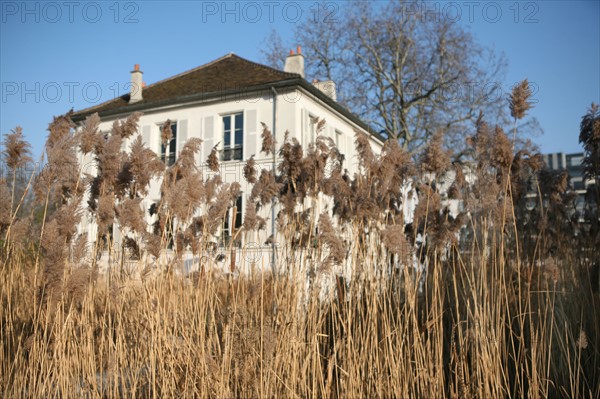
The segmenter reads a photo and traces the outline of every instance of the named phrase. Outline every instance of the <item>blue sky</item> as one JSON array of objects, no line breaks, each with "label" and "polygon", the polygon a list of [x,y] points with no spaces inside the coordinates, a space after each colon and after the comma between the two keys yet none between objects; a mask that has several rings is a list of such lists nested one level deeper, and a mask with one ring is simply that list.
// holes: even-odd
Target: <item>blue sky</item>
[{"label": "blue sky", "polygon": [[[260,46],[271,29],[276,29],[284,39],[291,37],[294,27],[301,22],[300,16],[315,15],[315,1],[264,1],[248,2],[196,1],[86,1],[26,2],[1,0],[0,5],[0,134],[6,134],[18,124],[23,127],[26,138],[31,141],[36,157],[41,153],[47,133],[46,128],[53,115],[59,115],[73,107],[78,110],[125,93],[133,64],[140,63],[146,83],[152,83],[210,61],[231,52],[252,60],[260,61]],[[530,114],[538,119],[545,134],[534,139],[544,152],[579,152],[578,133],[580,119],[592,102],[600,102],[600,6],[598,1],[454,1],[427,2],[427,7],[441,12],[469,29],[481,43],[505,54],[509,63],[505,89],[526,77],[534,84],[536,105]],[[317,18],[323,19],[326,12],[322,10]],[[335,3],[331,3],[329,11],[335,12]]]}]

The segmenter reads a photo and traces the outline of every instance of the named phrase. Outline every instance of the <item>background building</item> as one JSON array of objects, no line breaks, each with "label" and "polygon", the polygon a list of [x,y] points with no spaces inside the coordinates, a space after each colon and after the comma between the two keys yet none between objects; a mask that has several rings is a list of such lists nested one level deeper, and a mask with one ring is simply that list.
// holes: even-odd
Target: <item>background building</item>
[{"label": "background building", "polygon": [[585,197],[588,187],[594,184],[594,180],[584,178],[584,169],[582,164],[584,157],[584,152],[566,154],[561,152],[557,153],[544,154],[543,157],[546,167],[551,170],[565,170],[569,173],[570,185],[573,190],[577,192],[578,196],[576,204],[576,207],[580,214],[583,214],[585,202]]}]

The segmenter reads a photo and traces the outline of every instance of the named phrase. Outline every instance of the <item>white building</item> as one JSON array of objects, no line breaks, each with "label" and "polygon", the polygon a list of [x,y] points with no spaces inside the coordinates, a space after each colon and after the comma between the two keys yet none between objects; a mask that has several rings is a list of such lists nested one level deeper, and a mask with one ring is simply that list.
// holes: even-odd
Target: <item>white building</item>
[{"label": "white building", "polygon": [[[109,132],[114,121],[125,118],[136,110],[144,113],[139,122],[141,136],[145,144],[169,163],[173,163],[186,140],[195,136],[203,140],[203,147],[197,158],[198,165],[202,166],[213,147],[218,143],[221,154],[220,174],[224,182],[240,182],[244,194],[237,205],[236,225],[241,225],[246,199],[251,191],[242,175],[243,164],[253,155],[259,167],[271,167],[273,158],[259,152],[261,147],[261,122],[265,123],[273,133],[278,144],[283,143],[285,131],[298,140],[304,148],[315,139],[315,127],[310,118],[317,117],[326,120],[326,127],[322,133],[332,138],[345,157],[344,167],[351,173],[357,170],[354,142],[355,129],[367,133],[376,152],[382,148],[383,139],[349,111],[336,102],[335,86],[334,82],[308,82],[304,77],[304,58],[299,47],[296,53],[290,52],[283,72],[242,58],[232,53],[196,68],[146,86],[142,81],[143,74],[137,64],[131,74],[131,93],[75,113],[72,118],[76,122],[81,122],[89,115],[97,112],[101,119],[100,131]],[[161,144],[160,129],[167,119],[171,121],[174,139],[166,149]],[[148,196],[144,201],[145,210],[159,199],[160,182],[154,181]],[[79,228],[93,240],[96,234],[93,218],[89,217]],[[265,236],[273,233],[270,221]],[[119,240],[117,228],[113,232],[115,241]],[[260,245],[265,237],[255,237]]]}]

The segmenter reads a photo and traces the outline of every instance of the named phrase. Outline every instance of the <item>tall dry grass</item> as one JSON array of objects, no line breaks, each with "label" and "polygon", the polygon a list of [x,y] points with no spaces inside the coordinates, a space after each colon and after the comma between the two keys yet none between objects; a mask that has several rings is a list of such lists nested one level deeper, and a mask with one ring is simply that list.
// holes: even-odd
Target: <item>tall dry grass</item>
[{"label": "tall dry grass", "polygon": [[[217,177],[206,178],[192,164],[200,142],[190,141],[174,165],[167,168],[134,137],[138,115],[114,126],[111,137],[99,136],[97,116],[90,117],[79,134],[72,135],[68,115],[51,123],[47,152],[51,166],[31,184],[38,205],[30,213],[43,212],[42,222],[25,233],[19,222],[30,217],[11,193],[11,183],[2,182],[0,300],[0,396],[5,397],[186,397],[600,397],[600,322],[597,266],[592,265],[598,244],[598,229],[574,213],[573,196],[563,175],[541,170],[540,157],[525,150],[514,152],[513,141],[499,128],[491,128],[480,118],[471,141],[475,182],[470,184],[461,167],[443,147],[441,132],[417,163],[395,142],[387,142],[380,156],[373,154],[364,136],[356,135],[361,172],[353,177],[343,172],[343,157],[323,135],[307,150],[288,137],[279,149],[281,163],[276,173],[260,169],[251,161],[243,173],[253,185],[241,234],[250,234],[266,225],[259,211],[276,201],[282,206],[277,221],[282,237],[274,271],[257,270],[249,274],[223,274],[206,266],[189,276],[176,273],[177,260],[185,250],[204,255],[214,243],[222,219],[239,193],[239,186],[222,184]],[[86,247],[74,229],[84,208],[96,219],[100,238],[116,220],[129,243],[127,257],[146,257],[163,266],[159,274],[136,279],[120,273],[101,275],[96,258],[112,242]],[[153,177],[162,178],[162,199],[153,208],[154,225],[147,226],[139,203]],[[92,153],[98,164],[97,176],[60,173],[65,161],[83,155]],[[401,210],[402,184],[410,178],[417,186],[419,201],[412,221]],[[12,166],[29,153],[19,135],[6,142]],[[527,89],[522,84],[509,103],[516,119],[527,111]],[[300,204],[313,203],[325,194],[334,208],[329,212]],[[172,236],[175,263],[163,263]],[[276,147],[265,127],[265,153]],[[132,139],[132,152],[121,153],[122,140]],[[461,200],[458,214],[449,210],[450,199]],[[218,156],[211,154],[211,169],[218,170]],[[455,176],[449,187],[443,188],[449,174]]]}]

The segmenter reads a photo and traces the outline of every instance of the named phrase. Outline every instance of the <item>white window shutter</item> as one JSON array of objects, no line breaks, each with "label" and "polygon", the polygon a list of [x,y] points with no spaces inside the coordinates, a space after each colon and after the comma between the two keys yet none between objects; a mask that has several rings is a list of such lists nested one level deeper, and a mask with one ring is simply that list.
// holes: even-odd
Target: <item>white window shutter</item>
[{"label": "white window shutter", "polygon": [[214,118],[215,117],[212,116],[204,118],[204,129],[202,137],[204,141],[203,163],[205,162],[209,155],[212,149],[215,144],[215,137]]},{"label": "white window shutter", "polygon": [[142,128],[142,139],[144,146],[153,149],[151,139],[151,126],[149,125],[144,125]]},{"label": "white window shutter", "polygon": [[310,114],[307,109],[305,112],[305,132],[306,134],[305,147],[307,150],[308,146],[312,140],[311,133],[311,128],[312,130],[311,123]]},{"label": "white window shutter", "polygon": [[244,147],[244,160],[249,158],[253,155],[257,155],[260,147],[259,141],[260,137],[257,133],[257,110],[250,110],[245,113],[246,130],[244,140],[245,140]]},{"label": "white window shutter", "polygon": [[304,133],[303,146],[304,151],[306,151],[307,150],[309,145],[312,140],[311,129],[312,129],[311,124],[310,114],[307,109],[304,112],[304,130],[303,128]]},{"label": "white window shutter", "polygon": [[301,111],[301,119],[300,130],[301,128],[300,137],[300,142],[303,148],[305,147],[307,143],[306,143],[305,139],[307,134],[307,123],[306,125],[307,113],[304,107]]},{"label": "white window shutter", "polygon": [[[201,138],[204,143],[204,139],[202,133],[201,133],[203,129],[204,124],[204,120],[201,116],[199,119],[200,132],[195,134],[191,132],[187,135],[190,136],[197,137]],[[197,166],[201,166],[203,162],[202,157],[203,147],[202,149],[202,145],[200,149],[196,154],[195,157],[195,161]]]},{"label": "white window shutter", "polygon": [[346,153],[346,159],[350,160],[353,157],[354,153],[354,144],[353,135],[349,134],[351,135],[346,135],[346,144],[344,149]]},{"label": "white window shutter", "polygon": [[180,153],[188,139],[188,120],[186,119],[178,121],[177,126],[177,151]]}]

